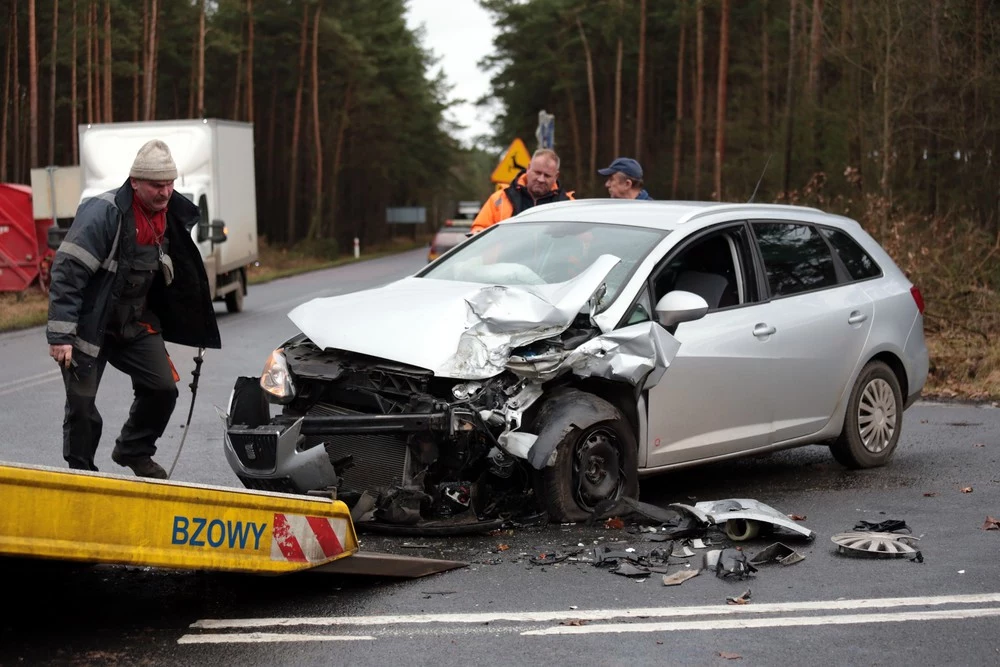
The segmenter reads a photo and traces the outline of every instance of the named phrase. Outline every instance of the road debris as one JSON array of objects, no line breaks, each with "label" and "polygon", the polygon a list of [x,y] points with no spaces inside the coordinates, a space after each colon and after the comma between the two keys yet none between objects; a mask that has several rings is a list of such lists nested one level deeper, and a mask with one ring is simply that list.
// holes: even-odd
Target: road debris
[{"label": "road debris", "polygon": [[866,531],[852,531],[834,535],[831,539],[838,547],[838,552],[846,555],[882,558],[906,558],[918,562],[924,562],[921,552],[913,547],[912,543],[920,540],[916,536],[893,533]]},{"label": "road debris", "polygon": [[922,494],[925,497],[935,497],[939,495],[937,492],[926,492]]},{"label": "road debris", "polygon": [[729,660],[741,660],[742,656],[739,654],[722,651],[716,653],[722,658]]},{"label": "road debris", "polygon": [[987,516],[985,521],[981,529],[984,530],[1000,530],[1000,520],[997,519],[991,516]]},{"label": "road debris", "polygon": [[973,491],[973,487],[969,486],[961,488],[961,492],[966,494],[974,492]]},{"label": "road debris", "polygon": [[792,520],[788,516],[765,504],[753,499],[726,499],[724,500],[699,502],[694,505],[672,504],[669,508],[687,511],[700,519],[707,525],[722,527],[727,536],[734,541],[743,541],[752,539],[758,535],[763,527],[770,530],[784,528],[797,535],[810,539],[814,538],[815,533]]},{"label": "road debris", "polygon": [[714,572],[718,578],[730,578],[745,579],[758,571],[748,560],[745,553],[740,548],[727,548],[725,549],[709,550],[704,555],[704,569]]},{"label": "road debris", "polygon": [[749,588],[745,591],[740,596],[734,597],[727,597],[726,599],[728,604],[743,605],[750,603],[751,594],[751,590]]},{"label": "road debris", "polygon": [[699,575],[701,571],[700,569],[692,568],[690,569],[680,570],[669,575],[665,575],[661,578],[664,586],[674,586],[679,585],[690,579]]},{"label": "road debris", "polygon": [[856,523],[853,530],[856,531],[878,532],[893,533],[903,531],[907,533],[912,532],[905,522],[906,521],[895,519],[890,519],[875,523],[877,522],[860,521]]},{"label": "road debris", "polygon": [[804,556],[782,543],[778,542],[767,547],[752,557],[749,562],[754,565],[760,565],[774,563],[778,563],[784,565],[790,565],[804,560]]}]

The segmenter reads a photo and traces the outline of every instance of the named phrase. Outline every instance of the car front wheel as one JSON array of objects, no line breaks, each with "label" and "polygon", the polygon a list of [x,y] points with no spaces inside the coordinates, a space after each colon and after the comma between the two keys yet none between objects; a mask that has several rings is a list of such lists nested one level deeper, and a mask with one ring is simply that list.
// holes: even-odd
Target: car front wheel
[{"label": "car front wheel", "polygon": [[831,446],[831,451],[835,459],[846,467],[854,469],[876,467],[886,464],[894,453],[900,436],[903,402],[898,380],[888,365],[880,361],[872,361],[864,367],[851,392],[844,424],[841,434]]},{"label": "car front wheel", "polygon": [[582,521],[592,517],[599,505],[604,506],[626,497],[635,498],[638,494],[637,449],[635,438],[623,417],[619,414],[617,419],[605,420],[583,429],[573,429],[558,443],[556,464],[544,470],[546,506],[551,520],[562,522]]}]

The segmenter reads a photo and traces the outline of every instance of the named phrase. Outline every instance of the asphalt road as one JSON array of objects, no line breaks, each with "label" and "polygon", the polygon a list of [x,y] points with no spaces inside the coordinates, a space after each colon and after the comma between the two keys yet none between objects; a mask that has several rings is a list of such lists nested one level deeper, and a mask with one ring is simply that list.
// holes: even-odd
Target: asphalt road
[{"label": "asphalt road", "polygon": [[[781,534],[744,543],[751,555],[778,539],[806,557],[794,566],[768,565],[746,581],[728,581],[705,572],[680,586],[664,587],[659,574],[631,580],[584,561],[593,546],[611,544],[645,553],[658,545],[628,530],[579,525],[519,529],[501,535],[440,539],[362,537],[362,548],[462,560],[470,566],[423,579],[399,580],[312,574],[274,578],[12,560],[2,560],[4,603],[0,633],[0,664],[405,664],[409,665],[534,664],[838,664],[974,665],[1000,662],[1000,531],[981,530],[987,516],[1000,517],[1000,411],[990,406],[919,403],[906,412],[899,452],[885,469],[851,472],[840,467],[823,447],[811,447],[643,479],[642,500],[657,504],[750,497],[793,515],[818,535],[812,542]],[[269,351],[295,330],[284,314],[311,298],[356,290],[407,275],[423,264],[422,250],[251,287],[243,314],[219,314],[225,349],[207,353],[192,425],[173,477],[182,481],[239,486],[222,455],[222,426],[213,406],[225,407],[235,376],[258,374]],[[42,329],[0,335],[0,460],[61,467],[62,384],[47,354]],[[923,561],[850,558],[839,554],[829,536],[850,529],[860,520],[876,522],[903,519],[918,538]],[[132,399],[127,379],[109,369],[98,397],[106,432],[96,463],[104,472],[122,472],[109,460],[113,440]],[[169,467],[180,441],[190,395],[184,391],[157,458]],[[170,349],[185,383],[193,366],[190,348]],[[574,554],[556,565],[534,565],[529,559],[541,553]],[[725,603],[751,589],[749,605]]]}]

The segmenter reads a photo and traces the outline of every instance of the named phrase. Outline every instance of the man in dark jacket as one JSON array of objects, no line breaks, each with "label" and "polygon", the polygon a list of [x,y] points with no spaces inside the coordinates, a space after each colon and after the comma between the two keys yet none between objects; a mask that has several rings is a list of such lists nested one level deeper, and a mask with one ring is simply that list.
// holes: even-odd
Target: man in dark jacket
[{"label": "man in dark jacket", "polygon": [[164,340],[193,347],[220,348],[221,342],[205,268],[189,230],[198,222],[199,209],[172,189],[178,172],[166,143],[155,139],[140,147],[127,180],[120,188],[83,200],[53,263],[47,330],[50,356],[61,366],[67,397],[63,427],[63,456],[72,469],[97,470],[93,459],[102,433],[102,420],[94,401],[107,362],[131,377],[135,400],[112,453],[112,459],[140,476],[165,479],[168,473],[151,458],[176,404],[178,377],[165,349]]},{"label": "man in dark jacket", "polygon": [[643,186],[643,170],[639,162],[631,158],[618,157],[607,168],[598,170],[599,174],[607,177],[605,184],[611,198],[626,199],[653,200]]}]

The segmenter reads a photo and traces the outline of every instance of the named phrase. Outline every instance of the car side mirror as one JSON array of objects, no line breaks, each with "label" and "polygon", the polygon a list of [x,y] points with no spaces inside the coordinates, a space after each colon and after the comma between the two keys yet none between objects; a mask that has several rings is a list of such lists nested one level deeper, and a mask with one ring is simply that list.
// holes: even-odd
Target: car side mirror
[{"label": "car side mirror", "polygon": [[668,330],[680,323],[700,319],[707,313],[709,306],[705,299],[694,293],[681,290],[674,290],[663,296],[657,303],[655,309],[656,317],[659,324]]},{"label": "car side mirror", "polygon": [[199,222],[198,229],[198,242],[210,241],[214,244],[218,244],[226,241],[227,237],[227,229],[224,221],[217,219],[210,222]]}]

